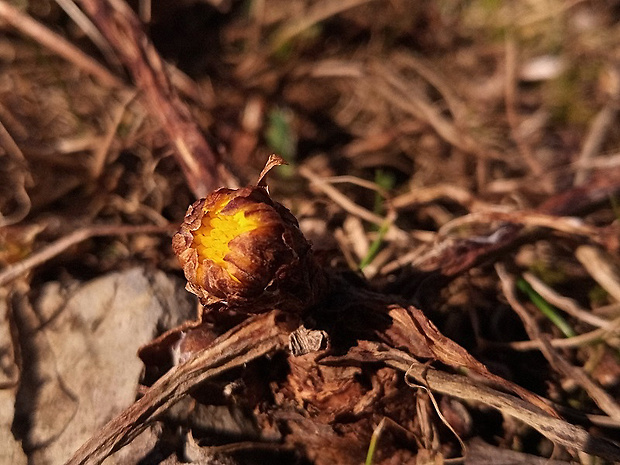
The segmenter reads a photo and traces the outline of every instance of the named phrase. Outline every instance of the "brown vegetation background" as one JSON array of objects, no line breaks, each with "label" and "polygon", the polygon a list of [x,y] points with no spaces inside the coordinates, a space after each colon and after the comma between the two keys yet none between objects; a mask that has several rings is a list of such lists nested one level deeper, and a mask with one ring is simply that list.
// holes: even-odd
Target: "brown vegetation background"
[{"label": "brown vegetation background", "polygon": [[[365,279],[376,293],[414,304],[449,338],[461,345],[495,374],[547,399],[565,420],[605,439],[620,439],[620,269],[618,233],[620,178],[620,3],[612,0],[473,1],[375,0],[205,0],[201,1],[3,0],[0,9],[0,463],[64,463],[92,435],[144,393],[143,366],[135,351],[153,338],[195,316],[196,303],[183,289],[182,274],[169,242],[190,203],[218,187],[253,184],[271,152],[289,161],[269,174],[270,194],[293,212],[324,266]],[[355,371],[339,373],[359,383],[360,398],[374,407],[311,423],[312,409],[296,417],[279,417],[263,405],[230,405],[241,374],[235,371],[164,417],[105,463],[363,463],[443,463],[444,459],[472,463],[612,463],[583,451],[557,445],[503,411],[491,410],[485,402],[445,395],[429,396],[423,388],[407,385],[398,371],[384,368],[371,376]],[[263,374],[281,387],[283,375],[262,358],[253,362],[251,380]],[[281,406],[289,391],[273,389],[272,404]]]}]

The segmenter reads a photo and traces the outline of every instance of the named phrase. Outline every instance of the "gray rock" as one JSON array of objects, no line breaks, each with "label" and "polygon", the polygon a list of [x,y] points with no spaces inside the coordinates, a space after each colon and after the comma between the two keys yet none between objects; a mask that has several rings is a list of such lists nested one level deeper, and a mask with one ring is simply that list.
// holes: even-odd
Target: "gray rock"
[{"label": "gray rock", "polygon": [[[30,457],[32,464],[63,463],[102,426],[131,404],[136,399],[136,391],[143,366],[136,354],[139,347],[151,340],[164,328],[170,328],[195,317],[196,303],[184,289],[184,283],[159,271],[149,272],[141,268],[135,268],[127,271],[108,275],[80,285],[73,289],[64,288],[58,283],[47,284],[34,308],[41,322],[31,358],[36,374],[37,385],[33,387],[29,414],[30,424],[26,441],[29,447],[34,449]],[[117,461],[112,455],[106,463],[126,463],[127,450],[124,459]]]}]

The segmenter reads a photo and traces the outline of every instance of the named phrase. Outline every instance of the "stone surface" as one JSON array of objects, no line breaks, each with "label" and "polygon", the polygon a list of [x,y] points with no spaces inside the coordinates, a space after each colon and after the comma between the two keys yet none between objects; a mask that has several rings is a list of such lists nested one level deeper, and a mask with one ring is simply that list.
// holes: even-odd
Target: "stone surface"
[{"label": "stone surface", "polygon": [[[37,381],[29,389],[29,402],[20,403],[30,410],[27,416],[30,422],[25,441],[31,451],[30,458],[33,464],[63,463],[100,427],[119,413],[135,400],[138,383],[143,367],[136,350],[163,330],[195,316],[195,303],[184,289],[184,282],[158,271],[150,272],[139,267],[127,271],[111,274],[71,288],[66,288],[57,283],[47,284],[34,308],[41,323],[29,358],[34,375],[29,378]],[[123,459],[109,458],[107,464],[126,463],[126,453]]]}]

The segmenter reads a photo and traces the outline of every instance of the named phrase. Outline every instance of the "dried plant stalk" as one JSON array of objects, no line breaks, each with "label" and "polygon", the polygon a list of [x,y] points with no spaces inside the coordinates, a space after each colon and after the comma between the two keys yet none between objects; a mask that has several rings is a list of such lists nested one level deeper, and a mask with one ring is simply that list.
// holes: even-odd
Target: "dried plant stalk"
[{"label": "dried plant stalk", "polygon": [[78,450],[65,465],[94,465],[102,463],[105,458],[132,440],[159,416],[178,401],[191,389],[202,382],[226,371],[243,365],[262,356],[286,347],[289,330],[279,311],[252,317],[223,335],[206,348],[184,363],[177,366],[161,378],[147,391],[143,397],[107,424]]},{"label": "dried plant stalk", "polygon": [[223,165],[206,141],[192,117],[188,107],[181,101],[172,85],[164,62],[144,32],[140,21],[127,4],[120,0],[80,0],[80,3],[115,50],[121,61],[129,70],[136,85],[143,93],[151,113],[159,119],[171,142],[175,148],[175,156],[185,175],[191,189],[198,198],[206,196],[210,191],[224,185],[237,186],[237,180]]}]

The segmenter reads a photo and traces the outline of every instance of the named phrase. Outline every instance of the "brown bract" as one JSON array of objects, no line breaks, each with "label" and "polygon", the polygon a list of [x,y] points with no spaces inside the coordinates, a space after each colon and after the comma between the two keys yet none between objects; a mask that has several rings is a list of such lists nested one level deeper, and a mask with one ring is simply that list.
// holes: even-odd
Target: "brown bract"
[{"label": "brown bract", "polygon": [[[294,216],[282,205],[272,200],[264,187],[249,186],[241,189],[220,189],[191,205],[179,230],[173,239],[173,250],[179,258],[188,282],[187,289],[198,296],[204,305],[225,303],[236,311],[247,313],[259,313],[276,307],[290,312],[301,312],[320,297],[324,278],[313,258],[310,244],[303,235]],[[252,224],[251,228],[227,231],[221,235],[229,234],[231,238],[224,246],[227,252],[222,258],[198,250],[196,237],[200,234],[199,229],[204,227],[206,214],[222,222],[241,217],[242,222]]]}]

